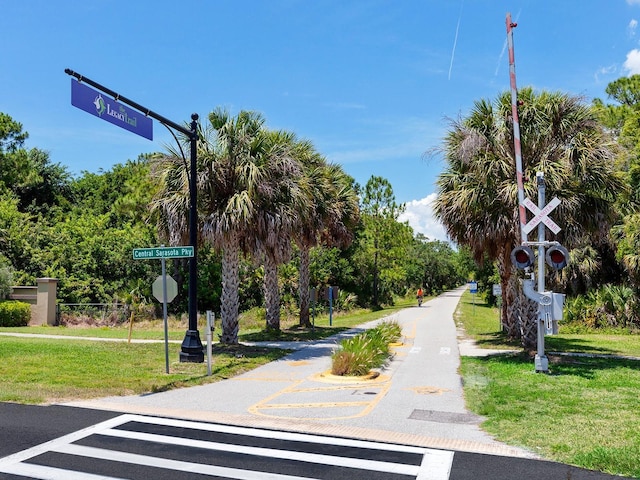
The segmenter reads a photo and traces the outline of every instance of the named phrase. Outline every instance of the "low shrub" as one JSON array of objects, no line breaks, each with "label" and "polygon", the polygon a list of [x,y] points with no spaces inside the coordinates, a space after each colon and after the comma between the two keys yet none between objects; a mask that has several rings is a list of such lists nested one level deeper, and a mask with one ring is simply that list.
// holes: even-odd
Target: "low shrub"
[{"label": "low shrub", "polygon": [[390,355],[389,344],[399,339],[401,335],[401,328],[397,322],[384,322],[374,328],[348,339],[343,340],[340,345],[340,349],[332,355],[332,374],[341,376],[350,375],[360,376],[368,374],[371,369],[381,367],[386,362]]},{"label": "low shrub", "polygon": [[567,325],[571,325],[575,328],[582,326],[588,329],[606,330],[611,329],[622,329],[637,330],[640,326],[640,305],[633,289],[624,286],[606,285],[597,290],[591,291],[584,295],[573,298],[568,298],[565,305],[564,320]]},{"label": "low shrub", "polygon": [[29,304],[17,301],[4,301],[0,303],[0,326],[5,327],[15,327],[26,326],[29,324],[31,317],[31,308]]}]

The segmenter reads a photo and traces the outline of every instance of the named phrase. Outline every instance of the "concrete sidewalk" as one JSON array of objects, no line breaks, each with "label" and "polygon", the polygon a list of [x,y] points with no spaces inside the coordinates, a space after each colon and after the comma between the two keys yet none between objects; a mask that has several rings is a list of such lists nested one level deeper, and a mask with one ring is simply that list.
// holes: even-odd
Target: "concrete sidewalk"
[{"label": "concrete sidewalk", "polygon": [[[461,379],[458,374],[460,351],[453,315],[465,286],[424,303],[421,307],[407,308],[383,320],[395,320],[402,326],[403,342],[395,350],[394,359],[376,378],[343,378],[330,375],[330,356],[341,338],[373,326],[376,322],[364,325],[359,329],[319,342],[311,342],[286,357],[230,379],[206,385],[138,396],[114,397],[67,403],[72,406],[163,416],[273,429],[306,432],[461,451],[534,458],[531,452],[507,446],[494,440],[478,427],[483,419],[467,411],[465,407]],[[465,343],[466,354],[473,353],[473,346]],[[272,346],[291,347],[273,341]]]}]

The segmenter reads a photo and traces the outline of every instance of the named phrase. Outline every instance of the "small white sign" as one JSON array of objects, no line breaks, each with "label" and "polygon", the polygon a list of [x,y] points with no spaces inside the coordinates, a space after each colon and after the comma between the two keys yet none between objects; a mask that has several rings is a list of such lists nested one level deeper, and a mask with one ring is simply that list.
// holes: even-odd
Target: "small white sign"
[{"label": "small white sign", "polygon": [[494,296],[502,296],[502,289],[500,284],[493,284],[493,287],[492,292]]}]

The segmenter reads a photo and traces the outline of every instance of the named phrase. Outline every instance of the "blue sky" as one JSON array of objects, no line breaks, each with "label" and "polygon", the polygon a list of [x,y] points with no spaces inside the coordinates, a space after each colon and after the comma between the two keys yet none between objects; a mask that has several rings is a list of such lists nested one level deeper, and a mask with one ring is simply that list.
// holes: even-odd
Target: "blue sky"
[{"label": "blue sky", "polygon": [[519,25],[514,31],[517,85],[606,99],[605,88],[613,80],[640,71],[640,38],[636,31],[640,13],[640,0],[197,0],[181,2],[161,0],[22,0],[0,0],[0,109],[21,123],[30,136],[26,146],[48,150],[52,162],[65,165],[72,174],[105,170],[147,152],[160,151],[172,140],[166,129],[154,121],[154,141],[148,141],[70,106],[70,78],[63,69],[72,69],[178,123],[187,122],[194,111],[203,117],[220,105],[235,113],[242,109],[262,112],[270,128],[289,130],[313,142],[319,152],[340,165],[362,185],[374,174],[390,180],[398,202],[407,202],[406,218],[414,228],[432,238],[446,238],[432,218],[430,204],[436,190],[434,183],[444,164],[437,156],[425,159],[423,154],[439,146],[448,128],[448,120],[467,114],[477,99],[494,98],[509,87],[505,18],[508,11]]}]

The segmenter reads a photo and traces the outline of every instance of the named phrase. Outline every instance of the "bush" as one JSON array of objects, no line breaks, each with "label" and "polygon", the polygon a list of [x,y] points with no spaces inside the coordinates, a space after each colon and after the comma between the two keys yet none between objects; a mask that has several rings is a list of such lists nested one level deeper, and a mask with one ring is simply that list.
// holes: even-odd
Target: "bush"
[{"label": "bush", "polygon": [[13,327],[26,326],[29,324],[31,317],[31,308],[29,304],[17,301],[4,301],[0,303],[0,326],[5,327]]},{"label": "bush", "polygon": [[349,339],[343,340],[338,351],[332,355],[332,375],[351,375],[360,376],[368,374],[372,368],[381,367],[387,360],[390,354],[389,344],[401,337],[401,328],[397,322],[384,322],[376,327]]},{"label": "bush", "polygon": [[575,328],[580,326],[590,329],[622,329],[637,330],[640,326],[640,305],[633,289],[624,286],[606,285],[599,289],[574,298],[567,299],[564,318],[566,324]]},{"label": "bush", "polygon": [[0,301],[4,300],[8,297],[11,292],[12,278],[12,271],[10,267],[4,264],[2,256],[0,256]]}]

